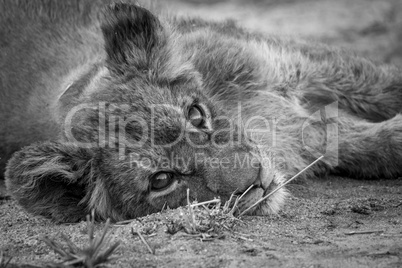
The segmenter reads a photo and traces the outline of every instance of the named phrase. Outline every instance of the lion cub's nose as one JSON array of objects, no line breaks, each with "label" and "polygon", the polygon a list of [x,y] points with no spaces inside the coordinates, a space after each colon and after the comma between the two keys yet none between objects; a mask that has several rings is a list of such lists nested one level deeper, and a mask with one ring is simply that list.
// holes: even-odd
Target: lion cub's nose
[{"label": "lion cub's nose", "polygon": [[251,154],[246,152],[233,149],[229,151],[226,150],[213,157],[213,165],[206,163],[203,165],[206,172],[207,187],[211,190],[218,193],[230,194],[234,192],[243,192],[252,185],[260,185],[261,183],[259,176],[261,166],[260,161]]}]

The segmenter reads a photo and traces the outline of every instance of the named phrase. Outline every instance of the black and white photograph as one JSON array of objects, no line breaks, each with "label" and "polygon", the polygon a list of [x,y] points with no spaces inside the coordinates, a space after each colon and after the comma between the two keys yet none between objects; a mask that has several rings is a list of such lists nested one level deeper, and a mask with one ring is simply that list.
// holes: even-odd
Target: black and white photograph
[{"label": "black and white photograph", "polygon": [[0,0],[0,268],[79,267],[169,267],[174,268],[253,267],[402,267],[402,0],[32,0]]}]

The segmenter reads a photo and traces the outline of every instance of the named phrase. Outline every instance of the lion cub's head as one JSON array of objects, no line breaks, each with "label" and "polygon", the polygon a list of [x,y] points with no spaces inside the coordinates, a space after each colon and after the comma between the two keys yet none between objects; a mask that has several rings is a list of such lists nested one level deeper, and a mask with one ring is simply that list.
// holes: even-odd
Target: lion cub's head
[{"label": "lion cub's head", "polygon": [[[105,46],[105,53],[88,65],[66,78],[67,89],[57,101],[57,112],[62,130],[60,141],[35,144],[27,147],[16,153],[9,163],[6,174],[9,191],[30,211],[61,221],[75,221],[81,219],[93,208],[98,218],[128,219],[159,211],[165,207],[174,208],[186,204],[186,192],[189,187],[191,200],[205,201],[219,196],[226,202],[232,193],[241,194],[250,188],[246,195],[239,201],[239,211],[244,210],[281,183],[281,176],[263,165],[260,150],[245,134],[237,115],[228,114],[225,108],[217,105],[210,89],[203,86],[203,78],[193,65],[191,48],[184,45],[186,37],[175,30],[173,26],[162,22],[147,10],[133,5],[117,4],[108,8],[101,23]],[[284,195],[283,190],[250,212],[262,214],[278,210]]]}]

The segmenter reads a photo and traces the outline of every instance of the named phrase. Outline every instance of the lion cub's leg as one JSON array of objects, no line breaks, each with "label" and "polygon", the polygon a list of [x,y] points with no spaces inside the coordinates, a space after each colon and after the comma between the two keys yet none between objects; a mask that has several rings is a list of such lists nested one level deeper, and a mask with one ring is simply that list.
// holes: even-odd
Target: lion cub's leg
[{"label": "lion cub's leg", "polygon": [[338,150],[338,166],[334,169],[344,172],[355,177],[370,178],[394,178],[402,174],[402,115],[399,114],[388,120],[382,122],[376,123],[369,122],[350,117],[340,117],[338,124],[339,133]]},{"label": "lion cub's leg", "polygon": [[353,115],[340,109],[335,105],[325,107],[325,108],[305,119],[301,127],[302,143],[300,153],[308,164],[323,154],[324,160],[310,169],[316,173],[325,170],[340,172],[344,175],[360,178],[394,178],[402,175],[402,114],[398,114],[392,118],[381,122],[371,122]]},{"label": "lion cub's leg", "polygon": [[314,62],[315,72],[309,73],[307,78],[301,82],[301,100],[304,107],[312,113],[324,106],[334,102],[338,102],[339,108],[355,116],[366,119],[373,122],[380,122],[391,118],[402,111],[402,81],[401,70],[392,66],[379,66],[368,60],[354,56],[346,55],[343,57],[337,54],[332,58],[322,62]]}]

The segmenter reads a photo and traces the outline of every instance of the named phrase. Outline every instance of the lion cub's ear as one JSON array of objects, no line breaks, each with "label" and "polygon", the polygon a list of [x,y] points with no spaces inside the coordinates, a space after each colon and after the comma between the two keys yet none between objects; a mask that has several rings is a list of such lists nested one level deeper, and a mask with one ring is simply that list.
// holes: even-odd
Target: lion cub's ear
[{"label": "lion cub's ear", "polygon": [[94,190],[93,186],[98,178],[99,175],[93,169],[94,154],[90,150],[79,148],[73,145],[49,142],[45,143],[30,145],[15,153],[9,162],[5,173],[7,189],[18,202],[30,212],[48,217],[60,222],[74,222],[84,218],[89,213],[90,207],[88,204]]},{"label": "lion cub's ear", "polygon": [[121,3],[110,5],[105,11],[101,27],[105,41],[105,47],[107,55],[107,62],[110,70],[119,73],[123,73],[134,68],[141,71],[148,69],[154,51],[163,46],[166,42],[166,35],[160,22],[150,11],[135,5]]}]

